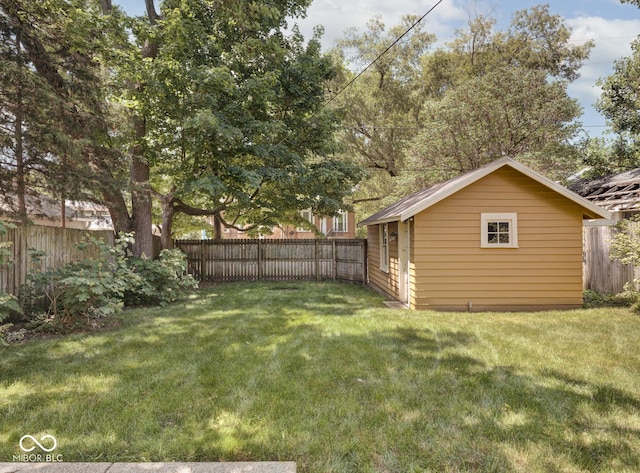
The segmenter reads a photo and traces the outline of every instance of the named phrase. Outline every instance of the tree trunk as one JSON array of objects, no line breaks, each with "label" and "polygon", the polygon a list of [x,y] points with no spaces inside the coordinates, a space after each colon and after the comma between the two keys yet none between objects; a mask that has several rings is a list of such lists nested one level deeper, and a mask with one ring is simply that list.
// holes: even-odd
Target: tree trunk
[{"label": "tree trunk", "polygon": [[222,223],[219,217],[220,213],[216,213],[213,217],[214,233],[214,239],[217,240],[221,240],[223,231],[222,227]]},{"label": "tree trunk", "polygon": [[[134,119],[134,131],[136,142],[132,155],[132,162],[130,170],[130,179],[132,187],[132,211],[133,229],[135,233],[135,242],[133,248],[133,256],[153,258],[152,213],[152,199],[150,181],[150,166],[144,154],[144,149],[142,144],[146,134],[145,118],[137,115]],[[157,52],[157,46],[147,40],[141,52],[143,59],[155,58]],[[153,0],[145,0],[150,24],[155,25],[159,16],[155,11]],[[139,89],[144,90],[144,84],[138,84]]]},{"label": "tree trunk", "polygon": [[[23,113],[23,104],[22,85],[17,83],[17,89],[14,128],[16,173],[16,187],[18,206],[17,212],[19,220],[24,223],[27,219],[26,198],[25,199],[26,189],[25,165],[24,154]],[[23,72],[24,65],[21,57],[22,53],[21,46],[21,35],[17,32],[15,44],[16,42],[17,59],[20,73]]]},{"label": "tree trunk", "polygon": [[135,235],[135,242],[133,246],[133,256],[139,258],[143,257],[152,258],[153,254],[152,223],[152,203],[151,190],[149,181],[150,177],[150,167],[144,156],[142,141],[146,133],[146,128],[144,119],[137,116],[134,120],[134,130],[137,143],[134,147],[132,154],[132,162],[130,168],[132,215],[132,224]]},{"label": "tree trunk", "polygon": [[134,231],[131,218],[128,211],[125,200],[119,189],[103,188],[101,193],[103,200],[109,211],[115,233],[128,233]]},{"label": "tree trunk", "polygon": [[[25,167],[24,156],[22,119],[22,104],[19,102],[15,116],[15,128],[14,132],[15,146],[16,176],[16,187],[18,206],[17,211],[19,220],[26,223],[27,217],[26,200],[25,196],[26,192]],[[20,97],[18,100],[21,101]]]},{"label": "tree trunk", "polygon": [[161,249],[173,249],[172,228],[173,219],[175,212],[174,203],[172,195],[161,197],[162,211],[162,220],[161,243]]}]

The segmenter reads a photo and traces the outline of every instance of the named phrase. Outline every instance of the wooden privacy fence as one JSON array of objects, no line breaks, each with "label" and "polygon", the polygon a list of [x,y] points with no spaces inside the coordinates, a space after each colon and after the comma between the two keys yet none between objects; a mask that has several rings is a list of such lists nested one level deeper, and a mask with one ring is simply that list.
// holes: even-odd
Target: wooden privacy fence
[{"label": "wooden privacy fence", "polygon": [[588,226],[583,228],[583,288],[603,293],[621,293],[624,289],[624,285],[640,277],[640,268],[625,264],[610,259],[611,241],[618,231],[615,226]]},{"label": "wooden privacy fence", "polygon": [[366,283],[366,240],[318,240],[310,239],[290,240],[245,239],[241,240],[176,240],[175,245],[188,255],[188,272],[201,281],[268,280],[319,280],[330,279]]},{"label": "wooden privacy fence", "polygon": [[113,246],[114,241],[114,235],[112,231],[91,231],[34,225],[25,225],[8,230],[5,235],[0,235],[0,242],[12,242],[9,250],[13,260],[11,264],[0,266],[0,291],[17,295],[20,287],[25,282],[27,273],[34,268],[30,249],[37,250],[44,253],[40,260],[39,268],[45,271],[51,268],[56,268],[70,262],[86,258],[99,257],[99,253],[95,247],[91,246],[83,250],[79,250],[76,245],[81,242],[86,240],[89,235],[102,240]]}]

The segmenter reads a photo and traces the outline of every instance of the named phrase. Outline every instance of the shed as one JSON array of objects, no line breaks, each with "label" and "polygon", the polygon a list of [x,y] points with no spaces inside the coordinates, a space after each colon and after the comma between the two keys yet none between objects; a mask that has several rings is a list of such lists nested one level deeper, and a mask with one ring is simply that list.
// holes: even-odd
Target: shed
[{"label": "shed", "polygon": [[584,219],[611,218],[610,213],[511,158],[502,158],[458,177],[405,197],[358,224],[367,226],[369,284],[413,309],[455,310],[540,310],[554,308],[576,308],[582,306],[582,228]]}]

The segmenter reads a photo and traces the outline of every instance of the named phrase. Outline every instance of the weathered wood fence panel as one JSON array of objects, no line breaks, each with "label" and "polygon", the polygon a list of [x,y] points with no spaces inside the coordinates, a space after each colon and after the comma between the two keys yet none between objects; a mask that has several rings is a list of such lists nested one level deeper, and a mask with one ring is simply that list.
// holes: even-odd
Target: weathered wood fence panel
[{"label": "weathered wood fence panel", "polygon": [[316,240],[312,239],[288,240],[244,239],[240,240],[176,240],[175,245],[188,255],[188,272],[201,281],[275,280],[290,280],[295,279],[318,280],[330,279],[351,281],[364,283],[366,279],[366,240]]},{"label": "weathered wood fence panel", "polygon": [[90,231],[33,225],[24,225],[11,229],[4,235],[0,235],[0,241],[12,243],[10,249],[12,255],[13,263],[8,265],[0,266],[0,290],[17,296],[20,286],[25,282],[27,273],[34,268],[30,250],[37,250],[44,253],[40,261],[40,266],[43,271],[52,268],[57,268],[71,261],[100,256],[96,248],[92,247],[81,250],[77,248],[77,244],[86,240],[88,235],[101,239],[112,246],[114,242],[114,236],[112,231]]},{"label": "weathered wood fence panel", "polygon": [[635,279],[640,278],[640,269],[630,265],[626,265],[610,259],[611,241],[618,231],[615,226],[586,226],[583,231],[583,288],[605,293],[619,293],[623,291],[626,283],[631,282]]}]

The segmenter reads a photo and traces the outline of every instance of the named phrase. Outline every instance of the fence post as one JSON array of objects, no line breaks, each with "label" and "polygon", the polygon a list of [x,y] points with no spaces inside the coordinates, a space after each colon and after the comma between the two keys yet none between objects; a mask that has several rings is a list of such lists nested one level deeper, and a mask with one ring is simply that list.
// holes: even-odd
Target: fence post
[{"label": "fence post", "polygon": [[258,280],[262,280],[263,275],[263,271],[262,264],[263,266],[262,249],[262,240],[258,238],[257,243],[258,263],[257,274],[257,278]]},{"label": "fence post", "polygon": [[367,284],[367,251],[367,247],[368,241],[365,239],[360,241],[362,241],[361,247],[362,249],[362,284],[365,285]]},{"label": "fence post", "polygon": [[333,280],[337,280],[337,257],[336,244],[336,240],[332,240],[332,250],[333,270]]},{"label": "fence post", "polygon": [[319,248],[318,239],[314,240],[315,261],[315,277],[316,281],[320,281],[320,269],[319,252]]},{"label": "fence post", "polygon": [[200,277],[202,281],[207,280],[205,272],[206,268],[205,253],[205,240],[201,240],[200,245]]}]

